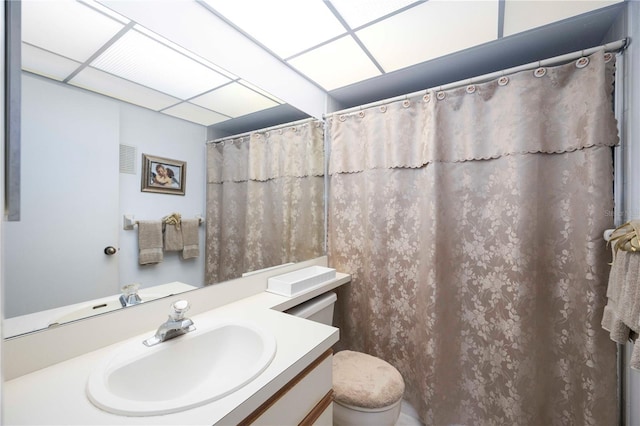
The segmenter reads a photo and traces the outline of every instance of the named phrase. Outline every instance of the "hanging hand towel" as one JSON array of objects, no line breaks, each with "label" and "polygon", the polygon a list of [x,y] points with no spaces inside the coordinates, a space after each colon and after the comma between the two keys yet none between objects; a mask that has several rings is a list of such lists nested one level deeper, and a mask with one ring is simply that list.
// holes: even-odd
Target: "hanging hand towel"
[{"label": "hanging hand towel", "polygon": [[183,259],[195,258],[199,257],[199,227],[200,219],[189,219],[187,220],[182,220],[182,232],[184,248],[183,251]]},{"label": "hanging hand towel", "polygon": [[[638,273],[640,269],[640,253],[621,250],[615,256],[611,269],[607,291],[608,300],[603,312],[602,327],[610,333],[610,339],[623,345],[630,340],[635,340],[640,330],[640,277]],[[640,344],[635,344],[629,366],[640,371]]]},{"label": "hanging hand towel", "polygon": [[180,251],[184,248],[182,231],[181,226],[181,215],[178,213],[174,213],[163,218],[163,222],[165,226],[164,235],[164,251]]},{"label": "hanging hand towel", "polygon": [[140,265],[159,263],[163,261],[162,221],[158,220],[156,221],[138,221],[138,228],[139,260]]},{"label": "hanging hand towel", "polygon": [[164,251],[181,251],[184,247],[182,230],[176,225],[166,224],[164,234]]}]

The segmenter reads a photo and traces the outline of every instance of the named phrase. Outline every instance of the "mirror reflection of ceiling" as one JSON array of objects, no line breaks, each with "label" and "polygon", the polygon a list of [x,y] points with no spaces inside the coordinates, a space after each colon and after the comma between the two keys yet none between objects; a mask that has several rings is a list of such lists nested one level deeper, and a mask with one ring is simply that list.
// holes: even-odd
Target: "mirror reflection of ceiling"
[{"label": "mirror reflection of ceiling", "polygon": [[[279,60],[327,92],[468,48],[609,5],[621,0],[583,1],[534,1],[506,0],[501,8],[499,0],[466,1],[452,0],[415,1],[411,0],[199,0],[203,14],[215,14]],[[283,101],[173,42],[162,37],[93,0],[59,0],[55,1],[23,1],[22,6],[22,58],[24,70],[186,120],[207,126],[281,105]]]}]

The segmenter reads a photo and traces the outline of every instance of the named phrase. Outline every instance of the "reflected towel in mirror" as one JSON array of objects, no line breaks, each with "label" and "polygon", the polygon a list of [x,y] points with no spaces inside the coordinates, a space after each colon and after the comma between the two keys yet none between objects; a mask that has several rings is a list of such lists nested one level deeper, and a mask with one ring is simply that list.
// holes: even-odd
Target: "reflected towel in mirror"
[{"label": "reflected towel in mirror", "polygon": [[184,247],[183,252],[183,259],[195,258],[199,257],[199,227],[200,219],[182,219],[182,234]]},{"label": "reflected towel in mirror", "polygon": [[162,222],[163,221],[158,220],[154,221],[138,221],[138,233],[139,255],[139,264],[142,265],[159,263],[163,261],[163,245]]},{"label": "reflected towel in mirror", "polygon": [[164,251],[181,251],[184,247],[182,229],[178,225],[170,224],[166,224],[164,234]]}]

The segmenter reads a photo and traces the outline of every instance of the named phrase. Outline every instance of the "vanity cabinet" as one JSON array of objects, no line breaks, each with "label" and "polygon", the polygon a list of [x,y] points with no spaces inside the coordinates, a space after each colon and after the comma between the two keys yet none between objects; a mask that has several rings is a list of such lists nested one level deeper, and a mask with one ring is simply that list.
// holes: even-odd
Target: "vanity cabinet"
[{"label": "vanity cabinet", "polygon": [[333,416],[332,407],[333,396],[332,385],[332,351],[328,350],[314,361],[306,368],[240,423],[240,425],[300,425],[307,426],[316,425],[320,426],[331,425]]}]

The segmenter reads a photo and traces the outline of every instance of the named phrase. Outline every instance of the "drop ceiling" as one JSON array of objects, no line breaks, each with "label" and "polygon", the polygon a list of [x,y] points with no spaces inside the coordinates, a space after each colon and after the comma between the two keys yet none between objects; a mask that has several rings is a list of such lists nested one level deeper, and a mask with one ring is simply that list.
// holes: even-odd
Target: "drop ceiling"
[{"label": "drop ceiling", "polygon": [[[201,0],[194,2],[182,1],[181,6],[189,3],[191,13],[212,15],[324,93],[337,93],[386,75],[397,74],[416,65],[581,14],[605,7],[620,0],[595,1],[447,0],[414,1],[410,0]],[[286,102],[262,89],[239,73],[233,74],[218,64],[215,58],[197,53],[190,47],[203,41],[194,20],[177,22],[193,40],[171,40],[143,26],[139,15],[129,16],[119,7],[108,8],[109,2],[61,0],[37,1],[22,1],[22,67],[26,71],[202,125],[209,126],[283,106]],[[147,23],[153,21],[153,2],[146,2]]]}]

